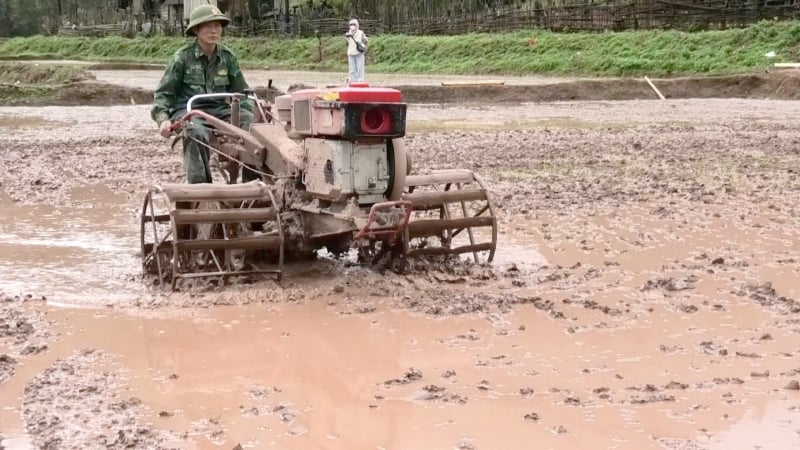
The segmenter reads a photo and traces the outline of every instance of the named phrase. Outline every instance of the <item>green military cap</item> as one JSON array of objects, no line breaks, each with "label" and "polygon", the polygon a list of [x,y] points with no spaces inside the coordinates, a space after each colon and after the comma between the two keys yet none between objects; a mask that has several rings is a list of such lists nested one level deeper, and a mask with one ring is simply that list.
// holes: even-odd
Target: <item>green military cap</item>
[{"label": "green military cap", "polygon": [[216,6],[209,4],[196,7],[190,14],[190,21],[187,27],[186,32],[187,35],[196,35],[194,28],[201,24],[215,21],[219,21],[223,27],[227,26],[230,22],[230,19],[221,12]]}]

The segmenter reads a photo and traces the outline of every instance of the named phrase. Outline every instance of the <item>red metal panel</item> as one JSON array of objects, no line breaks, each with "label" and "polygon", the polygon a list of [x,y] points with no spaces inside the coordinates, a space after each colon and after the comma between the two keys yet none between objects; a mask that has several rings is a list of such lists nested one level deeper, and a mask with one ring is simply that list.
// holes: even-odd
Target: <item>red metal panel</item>
[{"label": "red metal panel", "polygon": [[402,92],[396,89],[379,87],[370,87],[365,83],[355,83],[348,87],[341,87],[322,89],[309,89],[296,91],[292,93],[292,101],[297,101],[303,99],[321,99],[327,101],[337,101],[345,103],[398,103],[402,102]]},{"label": "red metal panel", "polygon": [[402,102],[402,95],[400,91],[392,88],[364,87],[350,87],[342,89],[339,93],[339,101],[343,102],[366,103],[397,103]]}]

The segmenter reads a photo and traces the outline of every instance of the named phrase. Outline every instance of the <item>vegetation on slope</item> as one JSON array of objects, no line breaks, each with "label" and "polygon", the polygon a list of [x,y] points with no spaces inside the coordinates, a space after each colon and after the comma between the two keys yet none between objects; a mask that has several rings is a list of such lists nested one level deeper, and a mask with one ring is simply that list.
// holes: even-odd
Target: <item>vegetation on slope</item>
[{"label": "vegetation on slope", "polygon": [[[774,22],[765,21],[747,28],[700,32],[656,31],[652,30],[596,33],[560,33],[538,30],[509,33],[485,33],[454,36],[422,36],[388,35],[371,36],[367,64],[370,72],[411,73],[608,76],[676,76],[706,74],[735,74],[763,70],[778,62],[800,60],[800,21]],[[171,54],[184,43],[185,39],[165,36],[128,38],[120,37],[95,38],[34,36],[0,41],[0,59],[61,59],[118,62],[164,63]],[[346,71],[345,42],[343,36],[291,39],[259,38],[226,38],[224,43],[236,52],[245,66],[289,69]]]}]

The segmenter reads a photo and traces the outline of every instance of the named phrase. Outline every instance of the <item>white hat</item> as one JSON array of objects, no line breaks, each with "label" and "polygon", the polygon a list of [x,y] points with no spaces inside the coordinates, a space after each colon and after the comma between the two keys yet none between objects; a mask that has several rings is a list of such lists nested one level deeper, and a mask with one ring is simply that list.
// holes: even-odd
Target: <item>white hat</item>
[{"label": "white hat", "polygon": [[356,25],[357,28],[359,25],[359,23],[357,19],[352,19],[349,21],[349,25]]}]

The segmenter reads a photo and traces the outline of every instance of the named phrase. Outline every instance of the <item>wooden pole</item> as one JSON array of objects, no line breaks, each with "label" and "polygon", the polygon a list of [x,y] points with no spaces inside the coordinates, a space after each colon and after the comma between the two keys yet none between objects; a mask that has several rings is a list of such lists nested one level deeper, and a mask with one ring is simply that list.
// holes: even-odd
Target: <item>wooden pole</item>
[{"label": "wooden pole", "polygon": [[649,85],[655,92],[661,100],[665,100],[665,98],[661,93],[646,75],[644,78]]}]

